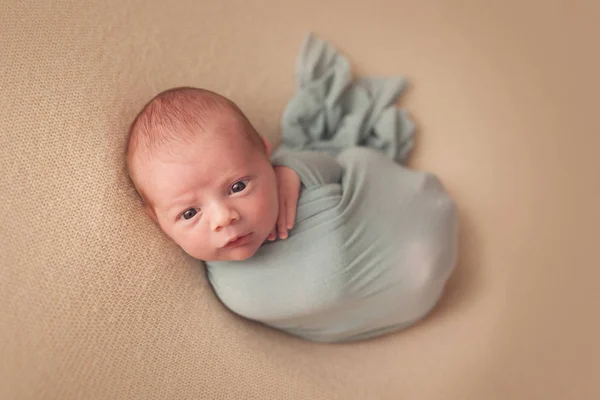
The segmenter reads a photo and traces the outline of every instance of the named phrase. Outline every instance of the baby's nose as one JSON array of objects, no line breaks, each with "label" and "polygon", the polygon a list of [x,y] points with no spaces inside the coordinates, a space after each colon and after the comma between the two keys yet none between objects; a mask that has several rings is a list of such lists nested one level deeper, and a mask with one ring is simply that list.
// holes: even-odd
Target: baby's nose
[{"label": "baby's nose", "polygon": [[220,231],[224,228],[228,226],[239,219],[239,214],[233,209],[229,207],[223,206],[218,206],[213,210],[213,214],[211,220],[211,229],[216,232]]}]

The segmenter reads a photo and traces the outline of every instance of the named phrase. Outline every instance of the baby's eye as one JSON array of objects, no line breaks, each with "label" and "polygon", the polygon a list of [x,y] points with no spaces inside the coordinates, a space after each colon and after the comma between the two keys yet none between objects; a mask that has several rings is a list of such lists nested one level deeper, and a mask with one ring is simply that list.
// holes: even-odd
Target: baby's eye
[{"label": "baby's eye", "polygon": [[192,218],[197,214],[197,210],[192,208],[185,211],[184,212],[182,215],[182,217],[186,220],[188,220]]},{"label": "baby's eye", "polygon": [[235,183],[231,186],[230,192],[231,194],[236,193],[243,191],[246,187],[248,182],[248,180],[243,180]]}]

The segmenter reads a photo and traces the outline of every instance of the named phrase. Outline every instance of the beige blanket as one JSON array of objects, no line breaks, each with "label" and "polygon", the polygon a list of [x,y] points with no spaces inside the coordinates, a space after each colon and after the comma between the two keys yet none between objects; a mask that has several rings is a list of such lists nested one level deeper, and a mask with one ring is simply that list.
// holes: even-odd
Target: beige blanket
[{"label": "beige blanket", "polygon": [[[600,358],[598,227],[600,222],[597,150],[600,146],[597,114],[599,2],[489,1],[278,1],[202,0],[140,1],[1,0],[0,9],[0,399],[420,399],[598,399]],[[377,340],[351,345],[321,345],[306,343],[239,319],[223,308],[210,291],[204,273],[145,218],[124,172],[122,154],[127,124],[150,96],[171,86],[189,84],[213,89],[236,100],[261,132],[278,144],[281,111],[294,92],[294,62],[306,31],[313,31],[352,56],[358,74],[387,75],[402,71],[415,86],[403,100],[420,129],[411,166],[437,173],[461,206],[461,259],[441,307],[416,328]]]}]

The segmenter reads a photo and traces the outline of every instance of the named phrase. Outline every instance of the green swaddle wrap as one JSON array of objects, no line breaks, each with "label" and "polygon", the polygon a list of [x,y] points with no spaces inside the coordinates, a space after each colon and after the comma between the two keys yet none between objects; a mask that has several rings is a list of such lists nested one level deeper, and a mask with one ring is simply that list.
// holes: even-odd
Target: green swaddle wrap
[{"label": "green swaddle wrap", "polygon": [[244,261],[207,263],[208,277],[218,297],[233,312],[297,336],[316,341],[333,342],[366,339],[409,326],[423,317],[438,301],[455,264],[457,248],[458,218],[456,207],[437,178],[431,174],[410,170],[400,165],[412,147],[413,126],[404,113],[392,106],[403,87],[401,79],[352,81],[346,60],[326,43],[309,35],[300,58],[298,74],[300,78],[298,95],[288,104],[283,120],[284,143],[272,160],[274,165],[287,165],[299,174],[302,184],[295,225],[288,239],[264,244],[252,258]]}]

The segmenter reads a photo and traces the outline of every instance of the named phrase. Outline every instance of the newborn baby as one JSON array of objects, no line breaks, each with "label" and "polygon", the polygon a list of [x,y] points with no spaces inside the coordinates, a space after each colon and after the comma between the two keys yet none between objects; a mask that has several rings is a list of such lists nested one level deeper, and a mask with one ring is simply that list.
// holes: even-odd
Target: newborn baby
[{"label": "newborn baby", "polygon": [[[127,163],[130,176],[142,199],[147,213],[165,233],[193,257],[204,261],[227,260],[243,260],[252,256],[268,237],[274,239],[276,222],[279,222],[280,236],[287,237],[287,229],[292,227],[300,183],[298,176],[289,168],[274,169],[269,159],[271,148],[267,140],[260,137],[245,116],[232,102],[212,92],[191,88],[178,88],[161,93],[145,106],[131,127],[127,153]],[[289,203],[279,216],[279,200],[284,204]],[[277,184],[277,172],[283,182],[282,186]]]},{"label": "newborn baby", "polygon": [[142,200],[148,216],[189,255],[206,262],[209,279],[217,295],[229,309],[242,316],[310,340],[330,342],[365,339],[403,328],[421,319],[437,302],[455,262],[457,221],[456,208],[437,179],[432,175],[406,169],[371,149],[350,148],[335,156],[319,152],[290,152],[272,155],[270,143],[258,134],[249,121],[233,102],[213,92],[194,88],[175,88],[159,94],[144,107],[131,126],[127,150],[127,164],[130,176]]}]

